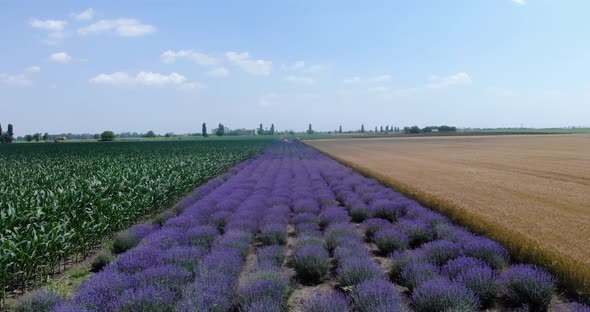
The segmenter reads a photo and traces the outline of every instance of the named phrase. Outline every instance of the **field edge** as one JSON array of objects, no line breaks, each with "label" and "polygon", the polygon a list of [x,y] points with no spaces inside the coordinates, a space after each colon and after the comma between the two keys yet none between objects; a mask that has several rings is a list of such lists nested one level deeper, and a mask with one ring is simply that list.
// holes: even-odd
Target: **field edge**
[{"label": "field edge", "polygon": [[440,213],[448,217],[454,222],[467,228],[476,233],[487,237],[505,246],[517,261],[536,264],[546,269],[559,278],[559,283],[569,294],[590,301],[590,269],[584,264],[562,254],[545,250],[535,242],[523,235],[494,223],[487,221],[478,215],[458,206],[451,201],[442,199],[427,193],[400,181],[365,167],[344,159],[307,143],[303,142],[308,146],[350,168],[355,170],[365,176],[370,177],[412,199],[424,206]]}]

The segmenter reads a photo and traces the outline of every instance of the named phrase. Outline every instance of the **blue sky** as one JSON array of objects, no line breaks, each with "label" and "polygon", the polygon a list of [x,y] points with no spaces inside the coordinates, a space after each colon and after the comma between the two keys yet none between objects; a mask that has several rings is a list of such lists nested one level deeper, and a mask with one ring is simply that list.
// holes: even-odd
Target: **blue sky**
[{"label": "blue sky", "polygon": [[309,122],[317,130],[358,129],[362,123],[369,129],[377,125],[425,125],[449,124],[461,127],[553,127],[589,125],[590,105],[590,23],[587,18],[590,7],[589,1],[511,0],[482,0],[408,1],[106,1],[3,1],[0,10],[0,124],[14,123],[17,136],[35,132],[97,132],[107,129],[116,131],[199,132],[201,123],[206,121],[211,127],[221,122],[231,128],[254,128],[260,123],[280,129],[304,130]]}]

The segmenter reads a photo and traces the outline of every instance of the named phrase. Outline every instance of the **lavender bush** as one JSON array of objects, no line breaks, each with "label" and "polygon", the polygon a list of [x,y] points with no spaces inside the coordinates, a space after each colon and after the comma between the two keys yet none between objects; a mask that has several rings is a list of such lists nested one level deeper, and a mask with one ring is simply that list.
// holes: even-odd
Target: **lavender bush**
[{"label": "lavender bush", "polygon": [[352,301],[354,305],[355,311],[362,312],[396,312],[407,311],[399,294],[395,288],[390,282],[380,279],[371,279],[358,284],[354,289],[351,295]]},{"label": "lavender bush", "polygon": [[26,295],[20,298],[16,303],[12,311],[18,312],[41,311],[51,311],[55,307],[63,303],[64,299],[57,294],[53,292],[44,290],[37,290]]},{"label": "lavender bush", "polygon": [[435,312],[458,311],[476,311],[479,307],[479,301],[477,296],[470,290],[464,286],[443,278],[439,278],[425,282],[414,290],[411,297],[412,303],[417,312]]},{"label": "lavender bush", "polygon": [[500,284],[503,295],[509,303],[515,306],[520,306],[526,303],[533,311],[547,311],[551,298],[555,291],[556,283],[555,279],[544,271],[532,265],[519,264],[512,266],[502,273],[500,277]]},{"label": "lavender bush", "polygon": [[344,312],[348,311],[348,300],[343,294],[332,291],[328,292],[323,292],[317,293],[309,297],[304,303],[302,310],[305,312]]}]

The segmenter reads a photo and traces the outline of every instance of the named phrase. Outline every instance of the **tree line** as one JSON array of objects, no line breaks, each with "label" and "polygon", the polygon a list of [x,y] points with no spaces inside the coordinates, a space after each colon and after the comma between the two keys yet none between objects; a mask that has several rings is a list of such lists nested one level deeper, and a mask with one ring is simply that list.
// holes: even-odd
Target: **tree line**
[{"label": "tree line", "polygon": [[[66,134],[50,135],[46,132],[43,134],[40,133],[28,134],[23,137],[18,137],[17,140],[23,140],[28,142],[44,140],[45,141],[51,140],[58,141],[66,139],[95,139],[101,141],[112,141],[118,138],[150,138],[163,137],[151,130],[146,133],[128,132],[124,132],[116,134],[112,131],[108,130],[98,134]],[[375,126],[374,131],[370,130],[366,131],[363,123],[359,130],[348,131],[344,132],[341,125],[336,130],[327,132],[328,134],[359,133],[382,133],[386,134],[393,133],[402,133],[411,134],[441,132],[456,132],[457,128],[453,126],[441,125],[443,126],[429,126],[422,128],[415,126],[401,128],[396,126]],[[221,123],[219,123],[217,128],[213,129],[212,133],[217,136],[258,135],[277,135],[296,134],[292,130],[280,132],[275,131],[274,123],[271,124],[270,128],[264,128],[262,122],[257,129],[249,130],[237,129],[231,130]],[[8,124],[8,130],[4,133],[0,124],[0,143],[10,143],[14,141],[13,124]],[[192,133],[187,135],[209,137],[207,125],[204,121],[201,128],[201,133]],[[305,133],[310,135],[317,134],[310,122]],[[172,137],[176,136],[174,133],[170,132],[162,136],[166,137]]]}]

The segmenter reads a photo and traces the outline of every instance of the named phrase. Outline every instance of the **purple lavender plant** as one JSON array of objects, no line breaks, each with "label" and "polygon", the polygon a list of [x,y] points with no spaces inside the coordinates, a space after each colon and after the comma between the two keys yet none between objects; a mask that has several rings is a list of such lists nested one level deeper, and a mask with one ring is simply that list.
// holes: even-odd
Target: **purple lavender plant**
[{"label": "purple lavender plant", "polygon": [[505,271],[501,273],[499,280],[503,295],[508,302],[514,306],[520,306],[526,303],[533,311],[546,311],[556,288],[556,283],[555,278],[536,266],[523,264],[518,264],[512,266]]},{"label": "purple lavender plant", "polygon": [[215,238],[219,236],[219,233],[217,229],[211,226],[198,226],[189,229],[186,233],[187,240],[190,245],[207,249],[211,249],[210,248]]},{"label": "purple lavender plant", "polygon": [[277,303],[284,309],[286,308],[286,304],[290,293],[289,279],[277,270],[259,270],[249,274],[246,282],[238,291],[238,295],[240,306],[247,307],[257,302],[264,301]]},{"label": "purple lavender plant", "polygon": [[274,224],[267,224],[262,227],[260,233],[260,238],[261,242],[265,245],[282,245],[286,244],[288,234],[286,225],[282,224],[272,223]]},{"label": "purple lavender plant", "polygon": [[13,311],[18,312],[41,311],[51,311],[55,307],[63,303],[64,299],[57,294],[53,292],[44,290],[37,290],[26,295],[22,297],[18,300],[13,308]]},{"label": "purple lavender plant", "polygon": [[333,291],[326,291],[314,294],[307,299],[304,303],[302,308],[303,312],[348,312],[348,299],[341,293]]},{"label": "purple lavender plant", "polygon": [[388,228],[384,228],[376,232],[373,237],[373,240],[379,249],[380,252],[385,255],[397,250],[403,250],[408,248],[409,242],[409,238],[402,232],[396,229],[390,227]]},{"label": "purple lavender plant", "polygon": [[489,267],[485,261],[476,258],[470,257],[466,257],[462,256],[451,260],[441,267],[441,273],[451,279],[453,279],[462,272],[473,267]]},{"label": "purple lavender plant", "polygon": [[379,267],[370,259],[366,258],[358,258],[357,257],[344,259],[342,260],[337,270],[337,275],[339,282],[342,287],[347,287],[354,286],[364,281],[383,277],[383,273]]},{"label": "purple lavender plant", "polygon": [[392,225],[390,222],[384,219],[378,218],[372,218],[367,220],[362,223],[362,227],[365,231],[365,235],[367,239],[372,240],[373,236],[375,233],[383,228],[387,227],[391,227]]},{"label": "purple lavender plant", "polygon": [[411,289],[413,289],[419,286],[427,281],[437,278],[440,276],[438,267],[430,263],[424,262],[411,262],[402,268],[400,275],[401,279],[404,285]]},{"label": "purple lavender plant", "polygon": [[484,266],[473,266],[462,271],[458,274],[454,281],[465,286],[477,295],[483,308],[491,305],[498,292],[497,274],[489,267],[486,265]]},{"label": "purple lavender plant", "polygon": [[259,247],[257,250],[257,255],[258,267],[262,268],[275,267],[280,267],[284,261],[286,254],[286,248],[282,246],[276,245],[269,245],[271,246]]},{"label": "purple lavender plant", "polygon": [[407,311],[400,296],[394,286],[390,282],[380,279],[373,279],[362,282],[355,287],[351,295],[352,301],[354,303],[355,311],[362,312],[398,312]]},{"label": "purple lavender plant", "polygon": [[350,222],[350,218],[347,212],[343,208],[339,207],[328,207],[321,213],[319,217],[320,221],[319,223],[320,227],[324,228],[330,224],[337,223],[345,223]]},{"label": "purple lavender plant", "polygon": [[316,283],[326,274],[329,268],[329,253],[323,246],[316,244],[303,244],[295,247],[291,263],[296,272],[298,277],[305,283]]},{"label": "purple lavender plant", "polygon": [[438,240],[423,244],[420,248],[424,250],[428,258],[429,262],[439,266],[444,264],[448,261],[456,258],[461,255],[461,249],[459,244],[450,242],[445,240]]},{"label": "purple lavender plant", "polygon": [[474,236],[469,236],[460,242],[462,245],[464,255],[480,259],[487,262],[493,269],[500,269],[506,266],[510,259],[509,252],[501,245],[487,238]]},{"label": "purple lavender plant", "polygon": [[479,307],[479,301],[477,296],[470,290],[464,286],[443,278],[428,280],[415,289],[412,293],[411,299],[414,307],[417,312],[435,312],[458,311],[476,311]]}]

